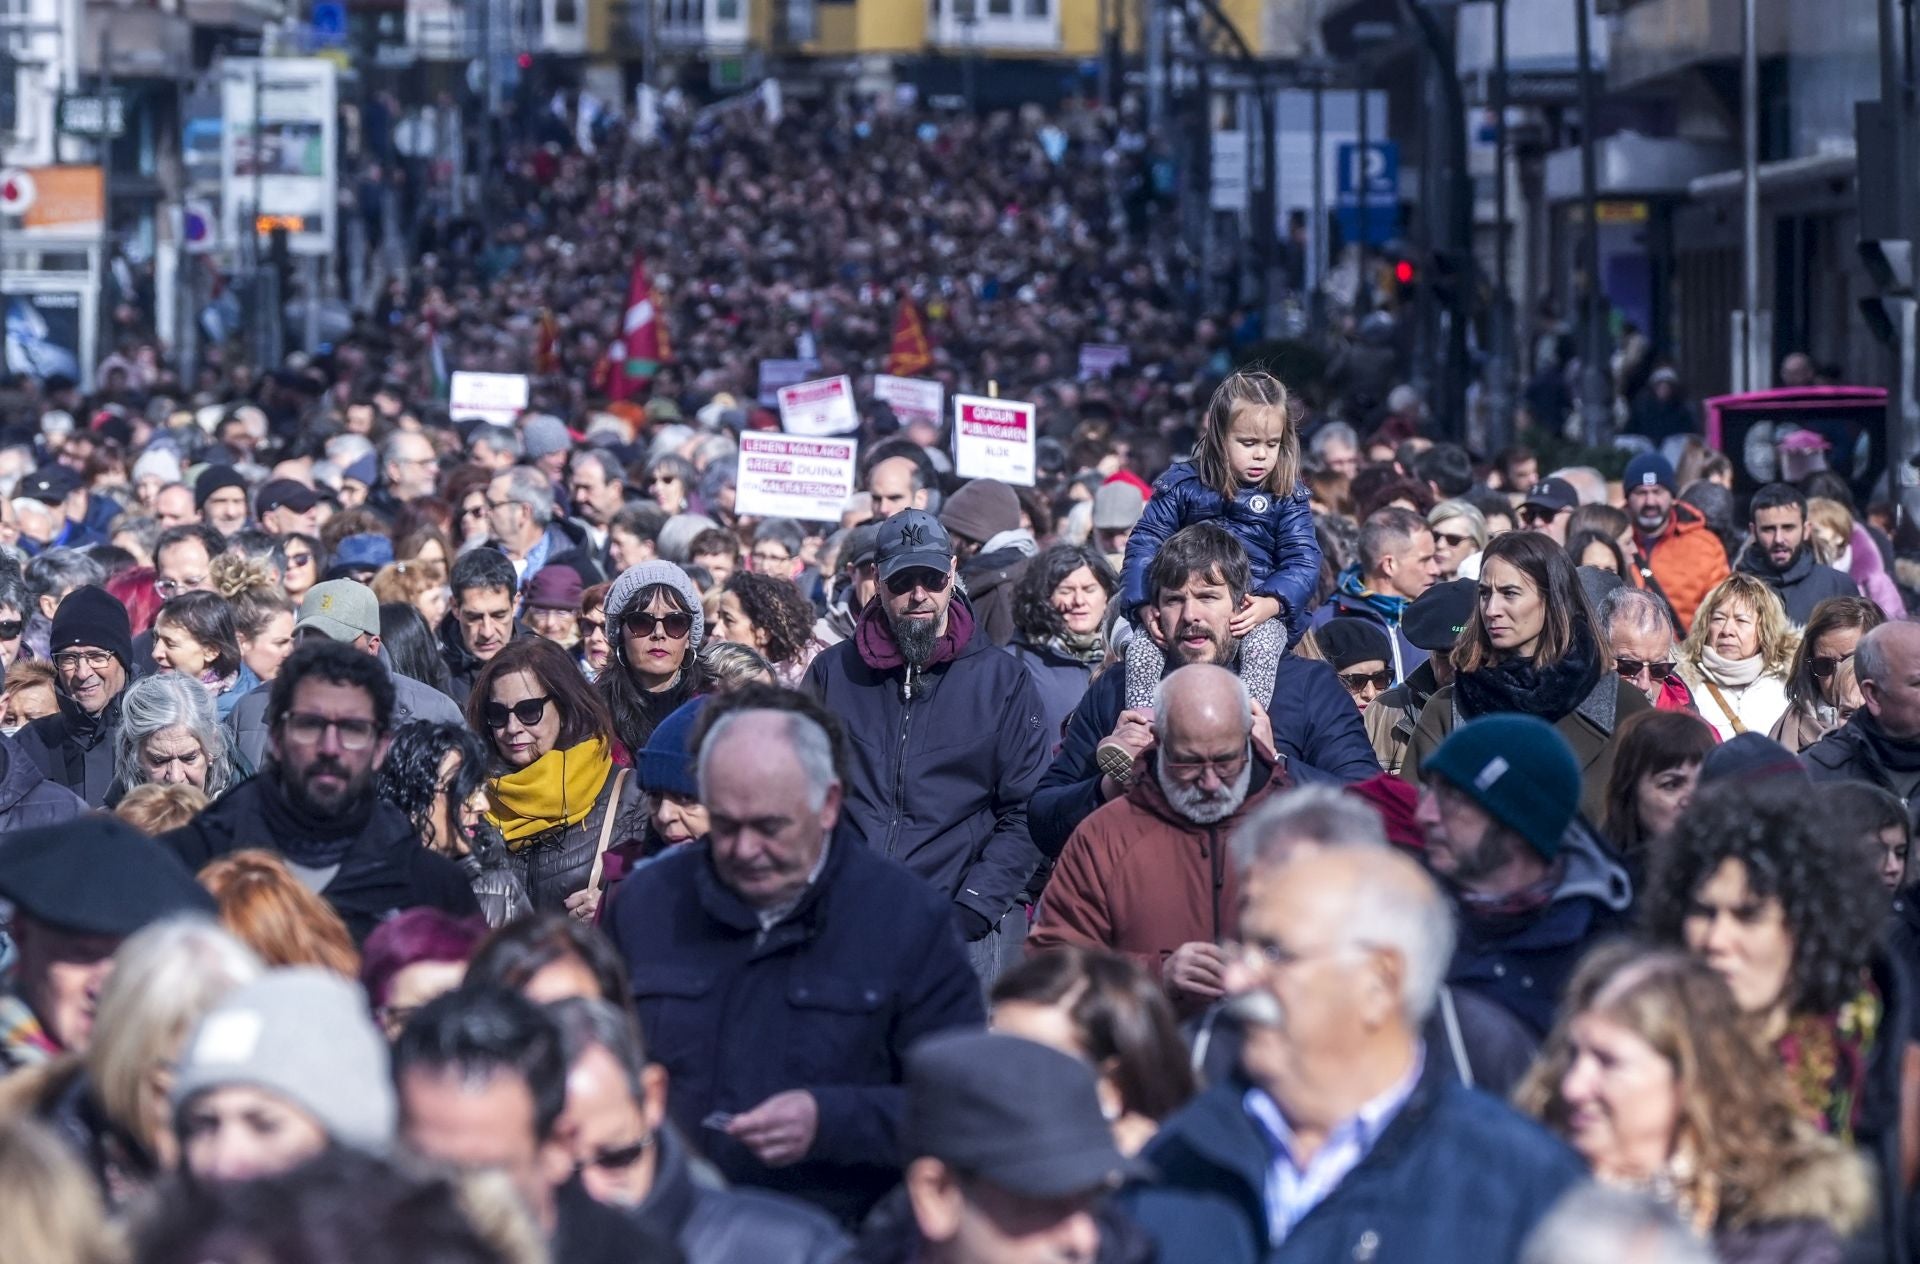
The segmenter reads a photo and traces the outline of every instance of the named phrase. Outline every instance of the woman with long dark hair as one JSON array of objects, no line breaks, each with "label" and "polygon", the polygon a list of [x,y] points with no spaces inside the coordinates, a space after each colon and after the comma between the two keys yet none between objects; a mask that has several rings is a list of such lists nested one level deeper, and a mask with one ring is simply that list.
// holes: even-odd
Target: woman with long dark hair
[{"label": "woman with long dark hair", "polygon": [[1006,648],[1026,666],[1042,699],[1044,730],[1057,741],[1065,721],[1087,691],[1093,671],[1106,659],[1106,615],[1120,582],[1103,554],[1085,545],[1057,544],[1043,551],[1029,564],[1015,590],[1013,601],[1014,641]]},{"label": "woman with long dark hair", "polygon": [[613,842],[643,836],[648,816],[646,797],[626,767],[615,767],[613,726],[605,705],[579,672],[568,652],[546,638],[530,637],[509,642],[477,675],[466,709],[469,728],[484,735],[489,746],[488,821],[499,830],[536,909],[563,909],[587,921],[597,912],[605,851]]},{"label": "woman with long dark hair", "polygon": [[1644,877],[1652,865],[1651,851],[1665,837],[1691,800],[1703,760],[1718,742],[1710,726],[1689,711],[1654,711],[1635,715],[1617,730],[1615,759],[1608,788],[1604,833],[1626,863],[1636,891],[1644,889]]},{"label": "woman with long dark hair", "polygon": [[604,610],[611,659],[595,681],[595,691],[611,716],[615,736],[628,754],[643,749],[657,724],[705,686],[698,655],[706,630],[700,592],[679,565],[655,559],[630,568],[615,580],[607,595]]},{"label": "woman with long dark hair", "polygon": [[1574,566],[1563,548],[1541,532],[1506,533],[1490,540],[1484,552],[1475,607],[1452,653],[1455,681],[1436,691],[1424,708],[1410,741],[1401,776],[1418,784],[1421,764],[1459,724],[1484,715],[1508,712],[1530,714],[1554,725],[1572,748],[1583,772],[1582,812],[1589,821],[1602,819],[1614,756],[1613,734],[1625,719],[1652,707],[1644,695],[1609,670],[1610,658]]},{"label": "woman with long dark hair", "polygon": [[460,725],[421,720],[405,724],[396,733],[378,775],[379,795],[405,811],[425,847],[457,861],[470,883],[489,927],[497,927],[532,911],[525,887],[509,862],[509,853],[497,827],[486,816],[487,755],[480,736]]},{"label": "woman with long dark hair", "polygon": [[393,671],[451,696],[451,682],[444,658],[439,651],[439,644],[430,626],[415,606],[401,602],[384,602],[378,607],[382,646]]}]

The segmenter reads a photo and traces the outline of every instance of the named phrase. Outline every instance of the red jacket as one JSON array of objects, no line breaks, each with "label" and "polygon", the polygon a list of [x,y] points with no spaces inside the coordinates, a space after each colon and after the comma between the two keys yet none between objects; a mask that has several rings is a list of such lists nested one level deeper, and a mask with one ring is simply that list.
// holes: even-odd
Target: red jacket
[{"label": "red jacket", "polygon": [[1221,942],[1235,936],[1238,906],[1237,880],[1226,843],[1243,816],[1289,779],[1256,763],[1253,790],[1237,813],[1213,825],[1198,825],[1177,814],[1164,796],[1151,764],[1143,763],[1128,793],[1101,806],[1077,827],[1067,841],[1041,899],[1039,917],[1026,942],[1030,953],[1071,944],[1121,953],[1159,979],[1166,958],[1186,942]]}]

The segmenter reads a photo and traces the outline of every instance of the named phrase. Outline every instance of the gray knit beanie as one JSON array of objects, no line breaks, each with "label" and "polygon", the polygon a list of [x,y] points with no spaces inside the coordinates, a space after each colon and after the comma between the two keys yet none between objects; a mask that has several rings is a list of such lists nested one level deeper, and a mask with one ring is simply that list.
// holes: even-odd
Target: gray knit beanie
[{"label": "gray knit beanie", "polygon": [[699,651],[704,637],[704,612],[700,593],[686,572],[672,562],[654,559],[629,568],[614,581],[605,601],[604,612],[610,639],[617,639],[617,628],[640,593],[653,586],[667,586],[677,592],[693,617],[687,653],[691,656]]},{"label": "gray knit beanie", "polygon": [[529,460],[536,460],[555,453],[569,450],[573,445],[572,438],[564,421],[549,414],[528,414],[521,422],[521,434],[524,453]]},{"label": "gray knit beanie", "polygon": [[310,1114],[334,1142],[373,1153],[385,1152],[394,1144],[397,1113],[387,1043],[369,1015],[362,991],[333,972],[313,967],[274,969],[230,994],[200,1022],[184,1048],[171,1094],[176,1113],[199,1093],[232,1085],[254,1086],[282,1098]]}]

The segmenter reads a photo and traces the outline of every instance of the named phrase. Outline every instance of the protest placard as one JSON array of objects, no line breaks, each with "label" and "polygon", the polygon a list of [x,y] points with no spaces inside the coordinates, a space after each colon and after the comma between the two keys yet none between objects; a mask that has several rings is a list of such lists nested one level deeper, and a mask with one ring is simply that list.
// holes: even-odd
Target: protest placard
[{"label": "protest placard", "polygon": [[456,371],[451,374],[448,405],[449,418],[455,421],[478,418],[497,424],[512,425],[527,408],[529,400],[529,378],[522,374]]},{"label": "protest placard", "polygon": [[1078,376],[1081,381],[1109,377],[1115,368],[1130,365],[1131,361],[1130,347],[1123,345],[1086,343],[1079,346],[1078,355]]},{"label": "protest placard", "polygon": [[760,361],[757,397],[762,406],[772,408],[777,406],[779,388],[805,381],[820,369],[820,361],[810,358],[793,359],[770,359]]},{"label": "protest placard", "polygon": [[783,430],[790,434],[809,436],[828,436],[848,433],[859,429],[859,418],[850,379],[845,376],[803,382],[780,388],[776,396]]},{"label": "protest placard", "polygon": [[955,398],[954,458],[956,474],[963,479],[990,478],[1014,485],[1032,486],[1035,482],[1035,409],[1033,404],[959,394]]},{"label": "protest placard", "polygon": [[854,489],[857,443],[851,439],[816,438],[748,431],[741,436],[737,470],[736,513],[759,517],[784,517],[805,521],[838,523],[846,500]]},{"label": "protest placard", "polygon": [[880,374],[875,376],[873,393],[876,400],[887,403],[903,426],[919,420],[938,428],[943,418],[944,388],[941,382]]}]

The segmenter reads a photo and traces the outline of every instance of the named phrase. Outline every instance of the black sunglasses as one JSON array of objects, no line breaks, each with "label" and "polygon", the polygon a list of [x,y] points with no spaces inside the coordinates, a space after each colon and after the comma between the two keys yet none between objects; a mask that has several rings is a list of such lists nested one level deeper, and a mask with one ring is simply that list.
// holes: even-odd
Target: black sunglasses
[{"label": "black sunglasses", "polygon": [[1471,536],[1442,532],[1436,530],[1431,533],[1436,542],[1451,548],[1459,548],[1473,540]]},{"label": "black sunglasses", "polygon": [[937,571],[930,568],[909,568],[887,578],[883,581],[890,594],[902,597],[917,587],[932,593],[943,592],[948,586],[952,577],[949,571]]},{"label": "black sunglasses", "polygon": [[590,1166],[608,1172],[623,1171],[631,1167],[640,1160],[653,1145],[653,1138],[649,1136],[626,1146],[599,1152],[581,1163],[582,1168]]},{"label": "black sunglasses", "polygon": [[632,634],[644,637],[651,636],[657,626],[663,628],[669,639],[678,640],[689,636],[692,625],[692,617],[689,613],[673,612],[660,617],[645,611],[636,611],[625,616],[626,629]]},{"label": "black sunglasses", "polygon": [[24,620],[16,619],[14,620],[0,621],[0,640],[11,640],[20,636],[24,628]]},{"label": "black sunglasses", "polygon": [[1392,684],[1392,672],[1388,668],[1372,672],[1339,673],[1338,678],[1348,691],[1356,694],[1370,683],[1378,690],[1389,689]]},{"label": "black sunglasses", "polygon": [[[1819,656],[1809,659],[1809,668],[1814,678],[1824,681],[1832,677],[1841,664],[1852,659],[1854,654],[1850,653],[1842,656]],[[8,638],[13,634],[6,633],[6,628],[13,625],[0,624],[0,639]]]},{"label": "black sunglasses", "polygon": [[1519,516],[1522,523],[1529,526],[1552,521],[1562,510],[1539,507],[1531,505],[1522,505],[1519,510]]},{"label": "black sunglasses", "polygon": [[1671,677],[1676,669],[1672,662],[1647,662],[1626,658],[1619,658],[1616,662],[1616,671],[1621,678],[1630,680],[1638,677],[1645,670],[1653,681],[1665,681]]},{"label": "black sunglasses", "polygon": [[547,705],[553,701],[552,695],[523,700],[511,705],[495,702],[486,703],[482,711],[483,720],[490,729],[498,730],[506,728],[510,717],[519,721],[522,726],[531,727],[539,722]]}]

